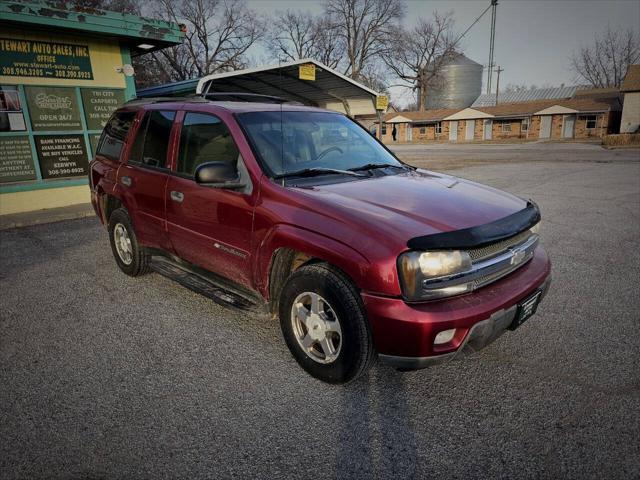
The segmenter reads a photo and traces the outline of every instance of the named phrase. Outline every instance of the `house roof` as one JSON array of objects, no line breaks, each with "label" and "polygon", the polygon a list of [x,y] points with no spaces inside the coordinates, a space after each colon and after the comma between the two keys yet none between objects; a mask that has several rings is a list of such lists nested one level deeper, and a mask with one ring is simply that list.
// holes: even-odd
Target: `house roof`
[{"label": "house roof", "polygon": [[422,123],[437,122],[459,111],[459,109],[429,109],[431,110],[419,111],[415,111],[395,112],[389,113],[384,117],[384,121],[392,123],[393,118],[401,116],[409,120],[413,123]]},{"label": "house roof", "polygon": [[[578,88],[577,86],[562,86],[560,87],[546,88],[523,90],[525,91],[499,93],[498,98],[498,105],[506,103],[517,103],[551,99],[565,99],[572,98]],[[472,103],[471,108],[490,106],[496,106],[496,101],[495,94],[482,94]]]},{"label": "house roof", "polygon": [[636,64],[630,66],[624,79],[620,89],[621,92],[627,92],[640,91],[640,64]]}]

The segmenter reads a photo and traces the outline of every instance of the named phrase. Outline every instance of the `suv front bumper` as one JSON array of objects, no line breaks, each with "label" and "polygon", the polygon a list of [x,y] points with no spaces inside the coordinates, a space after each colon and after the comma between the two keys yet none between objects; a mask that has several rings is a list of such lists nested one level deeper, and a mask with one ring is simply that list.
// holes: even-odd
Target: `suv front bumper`
[{"label": "suv front bumper", "polygon": [[[511,324],[516,314],[518,303],[540,289],[544,298],[550,285],[550,262],[543,249],[538,247],[534,256],[527,264],[515,272],[496,282],[467,295],[418,304],[408,304],[401,299],[362,294],[372,330],[374,342],[381,361],[394,367],[410,369],[422,368],[449,360],[463,352],[478,351],[497,339]],[[433,345],[437,333],[454,328],[456,332],[452,340],[444,345]]]}]

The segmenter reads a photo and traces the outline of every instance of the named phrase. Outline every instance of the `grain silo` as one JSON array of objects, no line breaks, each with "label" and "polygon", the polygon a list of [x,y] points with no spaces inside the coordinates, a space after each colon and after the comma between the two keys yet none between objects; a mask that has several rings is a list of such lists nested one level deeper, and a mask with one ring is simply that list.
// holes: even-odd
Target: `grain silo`
[{"label": "grain silo", "polygon": [[443,108],[465,108],[470,106],[481,93],[483,66],[461,54],[459,54],[453,58],[442,68],[442,72],[438,79],[436,80],[427,93],[426,105],[428,109]]}]

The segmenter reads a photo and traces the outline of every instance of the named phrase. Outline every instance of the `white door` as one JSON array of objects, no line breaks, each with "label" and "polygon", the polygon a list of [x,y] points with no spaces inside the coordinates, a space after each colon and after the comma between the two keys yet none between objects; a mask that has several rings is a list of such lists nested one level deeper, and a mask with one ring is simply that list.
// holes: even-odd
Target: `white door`
[{"label": "white door", "polygon": [[484,120],[484,139],[487,140],[491,140],[492,138],[492,120],[488,119],[489,120]]},{"label": "white door", "polygon": [[575,115],[565,115],[563,118],[563,138],[573,138],[574,134],[575,119]]},{"label": "white door", "polygon": [[551,134],[551,130],[552,116],[550,115],[544,115],[540,117],[541,119],[539,135],[539,138],[550,138]]},{"label": "white door", "polygon": [[406,133],[406,142],[412,142],[412,125],[408,123],[406,125],[405,123]]},{"label": "white door", "polygon": [[452,141],[456,141],[457,139],[457,134],[458,122],[456,121],[450,121],[449,124],[449,140]]},{"label": "white door", "polygon": [[466,123],[466,132],[465,139],[468,140],[473,140],[474,138],[475,124],[475,120],[467,120]]}]

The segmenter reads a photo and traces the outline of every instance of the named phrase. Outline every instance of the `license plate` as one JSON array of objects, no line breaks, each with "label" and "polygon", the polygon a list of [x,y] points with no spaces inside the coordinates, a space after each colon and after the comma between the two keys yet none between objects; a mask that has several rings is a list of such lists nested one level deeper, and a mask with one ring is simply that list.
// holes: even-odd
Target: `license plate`
[{"label": "license plate", "polygon": [[524,323],[528,319],[535,314],[538,305],[543,291],[538,291],[526,299],[518,305],[516,315],[510,327],[511,330],[514,330]]}]

